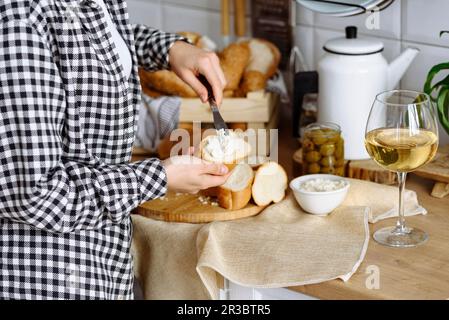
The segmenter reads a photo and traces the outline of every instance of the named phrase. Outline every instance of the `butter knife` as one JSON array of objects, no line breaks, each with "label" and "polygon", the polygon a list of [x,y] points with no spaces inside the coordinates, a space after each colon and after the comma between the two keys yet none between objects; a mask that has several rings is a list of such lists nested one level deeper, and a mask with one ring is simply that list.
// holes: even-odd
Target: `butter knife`
[{"label": "butter knife", "polygon": [[224,130],[224,135],[229,135],[228,128],[222,117],[220,113],[214,97],[213,90],[211,86],[207,80],[204,75],[199,75],[199,79],[201,83],[205,86],[208,92],[208,101],[213,115],[214,125],[215,129],[220,132],[220,130]]}]

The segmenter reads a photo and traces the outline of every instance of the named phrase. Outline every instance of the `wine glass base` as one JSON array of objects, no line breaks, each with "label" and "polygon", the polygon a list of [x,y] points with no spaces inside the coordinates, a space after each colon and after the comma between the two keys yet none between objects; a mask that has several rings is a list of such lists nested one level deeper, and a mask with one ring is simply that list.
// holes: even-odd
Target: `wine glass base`
[{"label": "wine glass base", "polygon": [[396,227],[388,227],[377,230],[374,234],[373,237],[375,241],[381,244],[386,246],[403,248],[410,247],[414,247],[421,244],[425,243],[428,239],[428,235],[423,231],[419,229],[413,228],[407,228],[403,231],[399,231]]}]

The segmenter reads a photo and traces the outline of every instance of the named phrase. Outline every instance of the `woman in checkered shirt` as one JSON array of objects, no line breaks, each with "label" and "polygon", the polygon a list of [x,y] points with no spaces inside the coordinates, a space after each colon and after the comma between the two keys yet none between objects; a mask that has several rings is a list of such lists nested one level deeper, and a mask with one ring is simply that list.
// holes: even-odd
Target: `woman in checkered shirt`
[{"label": "woman in checkered shirt", "polygon": [[219,104],[225,82],[216,56],[189,45],[183,38],[140,25],[130,25],[125,1],[119,0],[1,0],[0,5],[0,292],[0,299],[132,299],[133,271],[130,250],[132,235],[130,211],[141,203],[164,195],[168,188],[182,192],[194,192],[207,187],[222,184],[228,176],[225,168],[210,164],[152,160],[129,163],[135,132],[137,113],[140,101],[139,66],[152,70],[170,68],[196,90],[203,101],[207,101],[207,92],[197,79],[197,74],[204,74],[212,85]]}]

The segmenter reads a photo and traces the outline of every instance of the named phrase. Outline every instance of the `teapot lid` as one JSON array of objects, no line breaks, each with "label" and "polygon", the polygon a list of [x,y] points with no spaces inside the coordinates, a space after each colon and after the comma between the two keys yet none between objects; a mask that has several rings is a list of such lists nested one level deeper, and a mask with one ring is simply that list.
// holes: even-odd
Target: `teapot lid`
[{"label": "teapot lid", "polygon": [[323,48],[325,51],[336,54],[349,55],[366,55],[378,53],[384,50],[384,46],[381,41],[364,38],[357,38],[357,27],[353,26],[349,26],[345,28],[346,34],[346,38],[341,38],[333,39],[326,42]]}]

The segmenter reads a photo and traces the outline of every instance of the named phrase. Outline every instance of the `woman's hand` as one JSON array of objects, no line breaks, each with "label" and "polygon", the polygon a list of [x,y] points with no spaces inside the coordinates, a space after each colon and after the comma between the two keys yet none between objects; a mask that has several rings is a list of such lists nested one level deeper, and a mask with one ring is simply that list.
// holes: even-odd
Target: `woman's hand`
[{"label": "woman's hand", "polygon": [[169,58],[171,69],[183,80],[192,87],[194,91],[198,94],[203,103],[208,100],[208,95],[207,90],[197,78],[199,74],[204,75],[212,87],[215,99],[218,105],[221,105],[224,87],[226,86],[226,80],[220,65],[219,59],[215,53],[208,52],[182,41],[178,41],[174,43],[169,52]]},{"label": "woman's hand", "polygon": [[168,189],[175,192],[188,193],[196,193],[200,190],[221,185],[226,181],[229,176],[228,169],[225,165],[205,162],[199,158],[188,155],[184,155],[180,156],[175,156],[163,161],[163,165],[167,175]]}]

